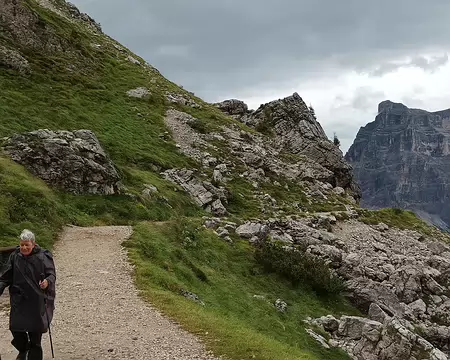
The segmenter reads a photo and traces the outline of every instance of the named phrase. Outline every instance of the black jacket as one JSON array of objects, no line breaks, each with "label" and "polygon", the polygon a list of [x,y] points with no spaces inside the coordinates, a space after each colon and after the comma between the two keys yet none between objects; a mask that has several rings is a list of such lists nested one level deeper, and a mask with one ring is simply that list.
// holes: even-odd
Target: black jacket
[{"label": "black jacket", "polygon": [[[25,256],[20,253],[19,247],[11,254],[3,272],[0,276],[0,295],[4,292],[5,288],[9,286],[10,300],[11,307],[10,316],[10,331],[46,332],[53,317],[55,294],[56,273],[53,258],[50,251],[43,249],[36,245],[29,256]],[[40,289],[39,282],[43,278],[47,279],[49,285],[46,290]],[[45,299],[47,304],[47,313],[46,315]]]}]

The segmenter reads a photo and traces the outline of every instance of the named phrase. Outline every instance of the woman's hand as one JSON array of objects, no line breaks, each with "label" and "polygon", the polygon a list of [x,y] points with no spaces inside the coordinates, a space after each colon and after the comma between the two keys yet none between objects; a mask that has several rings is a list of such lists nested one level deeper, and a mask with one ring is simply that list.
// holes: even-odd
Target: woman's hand
[{"label": "woman's hand", "polygon": [[43,279],[45,280],[39,282],[40,288],[42,289],[46,289],[48,287],[48,283],[47,279]]}]

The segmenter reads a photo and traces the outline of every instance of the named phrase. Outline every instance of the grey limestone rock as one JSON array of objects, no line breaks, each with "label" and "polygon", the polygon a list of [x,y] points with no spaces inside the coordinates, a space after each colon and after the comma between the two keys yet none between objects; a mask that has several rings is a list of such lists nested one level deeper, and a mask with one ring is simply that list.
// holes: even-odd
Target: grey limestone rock
[{"label": "grey limestone rock", "polygon": [[27,74],[31,73],[31,69],[28,60],[23,57],[19,52],[15,50],[9,49],[1,45],[0,46],[0,67],[4,67],[13,69],[17,71],[22,74]]},{"label": "grey limestone rock", "polygon": [[346,160],[353,166],[355,178],[362,190],[361,206],[373,208],[398,207],[411,210],[427,221],[445,229],[450,229],[450,203],[447,196],[450,191],[450,149],[449,145],[450,137],[450,110],[431,112],[418,109],[411,109],[402,104],[385,101],[379,104],[378,113],[375,120],[360,129],[353,144],[345,156]]},{"label": "grey limestone rock", "polygon": [[75,194],[114,194],[120,192],[120,178],[114,165],[107,155],[93,132],[88,130],[66,131],[53,131],[42,129],[26,133],[13,135],[4,142],[3,149],[13,160],[21,164],[36,176],[42,179],[51,186]]}]

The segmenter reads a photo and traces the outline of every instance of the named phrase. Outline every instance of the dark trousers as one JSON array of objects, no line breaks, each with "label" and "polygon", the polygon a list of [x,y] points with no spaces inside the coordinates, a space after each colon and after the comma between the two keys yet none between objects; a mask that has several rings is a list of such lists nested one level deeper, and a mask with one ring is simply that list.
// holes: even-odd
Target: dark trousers
[{"label": "dark trousers", "polygon": [[28,357],[25,359],[32,360],[43,360],[43,351],[41,345],[42,333],[36,333],[32,332],[28,333],[24,332],[12,332],[13,338],[11,343],[20,353],[24,353],[25,355],[28,350]]}]

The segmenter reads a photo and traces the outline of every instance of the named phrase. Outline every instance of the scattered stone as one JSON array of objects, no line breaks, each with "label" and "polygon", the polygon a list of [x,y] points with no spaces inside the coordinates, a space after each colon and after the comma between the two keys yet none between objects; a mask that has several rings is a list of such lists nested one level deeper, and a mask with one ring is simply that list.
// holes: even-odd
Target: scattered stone
[{"label": "scattered stone", "polygon": [[339,322],[335,317],[331,315],[327,315],[317,319],[315,319],[313,323],[318,325],[322,327],[325,331],[332,333],[338,331],[339,327]]},{"label": "scattered stone", "polygon": [[153,194],[154,194],[158,192],[158,190],[155,186],[147,184],[144,184],[145,189],[142,192],[142,196],[143,196],[148,199],[151,199]]},{"label": "scattered stone", "polygon": [[325,348],[327,349],[331,348],[330,347],[327,342],[325,338],[322,336],[316,333],[312,330],[310,329],[306,329],[306,332],[321,345]]},{"label": "scattered stone", "polygon": [[140,67],[141,63],[138,59],[137,59],[130,55],[128,56],[127,56],[126,60],[136,65],[139,65]]},{"label": "scattered stone", "polygon": [[381,232],[384,232],[389,230],[389,226],[383,223],[379,223],[378,225],[374,225],[374,229],[375,229]]},{"label": "scattered stone", "polygon": [[228,213],[221,200],[220,199],[216,199],[210,206],[210,211],[214,214],[218,216],[224,216]]},{"label": "scattered stone", "polygon": [[185,191],[189,193],[199,206],[201,206],[210,211],[217,216],[223,216],[227,213],[226,209],[223,205],[222,201],[227,202],[226,191],[221,188],[217,188],[210,183],[200,181],[194,176],[194,172],[192,170],[182,169],[170,169],[161,174],[165,177],[164,178],[181,186]]},{"label": "scattered stone", "polygon": [[274,304],[277,310],[278,311],[283,313],[287,311],[287,303],[280,299],[277,299]]},{"label": "scattered stone", "polygon": [[148,98],[151,94],[149,90],[147,88],[143,87],[138,87],[138,88],[127,91],[127,93],[126,93],[129,97],[142,98]]},{"label": "scattered stone", "polygon": [[204,226],[207,228],[214,228],[218,225],[219,225],[221,221],[220,218],[206,218],[205,223],[204,221]]},{"label": "scattered stone", "polygon": [[193,293],[188,291],[182,290],[181,293],[182,295],[188,299],[189,299],[203,306],[205,306],[205,304],[197,295]]},{"label": "scattered stone", "polygon": [[223,177],[222,173],[218,170],[216,170],[218,169],[214,170],[213,175],[213,181],[217,183],[219,183],[223,182]]},{"label": "scattered stone", "polygon": [[181,105],[188,106],[195,108],[201,108],[201,106],[195,102],[195,101],[180,94],[173,93],[169,92],[166,93],[166,98],[169,102]]},{"label": "scattered stone", "polygon": [[268,226],[264,224],[256,222],[247,222],[240,226],[236,229],[236,233],[241,237],[249,239],[255,237],[258,239],[262,240],[266,238],[270,230]]},{"label": "scattered stone", "polygon": [[217,159],[213,157],[207,152],[202,150],[208,148],[208,143],[189,125],[197,121],[197,119],[186,113],[173,109],[169,109],[166,113],[165,122],[166,126],[171,130],[173,137],[181,151],[181,152],[207,167],[214,165],[217,161]]},{"label": "scattered stone", "polygon": [[224,238],[228,236],[229,236],[229,231],[226,229],[222,227],[220,227],[216,230],[216,234],[220,237]]}]

